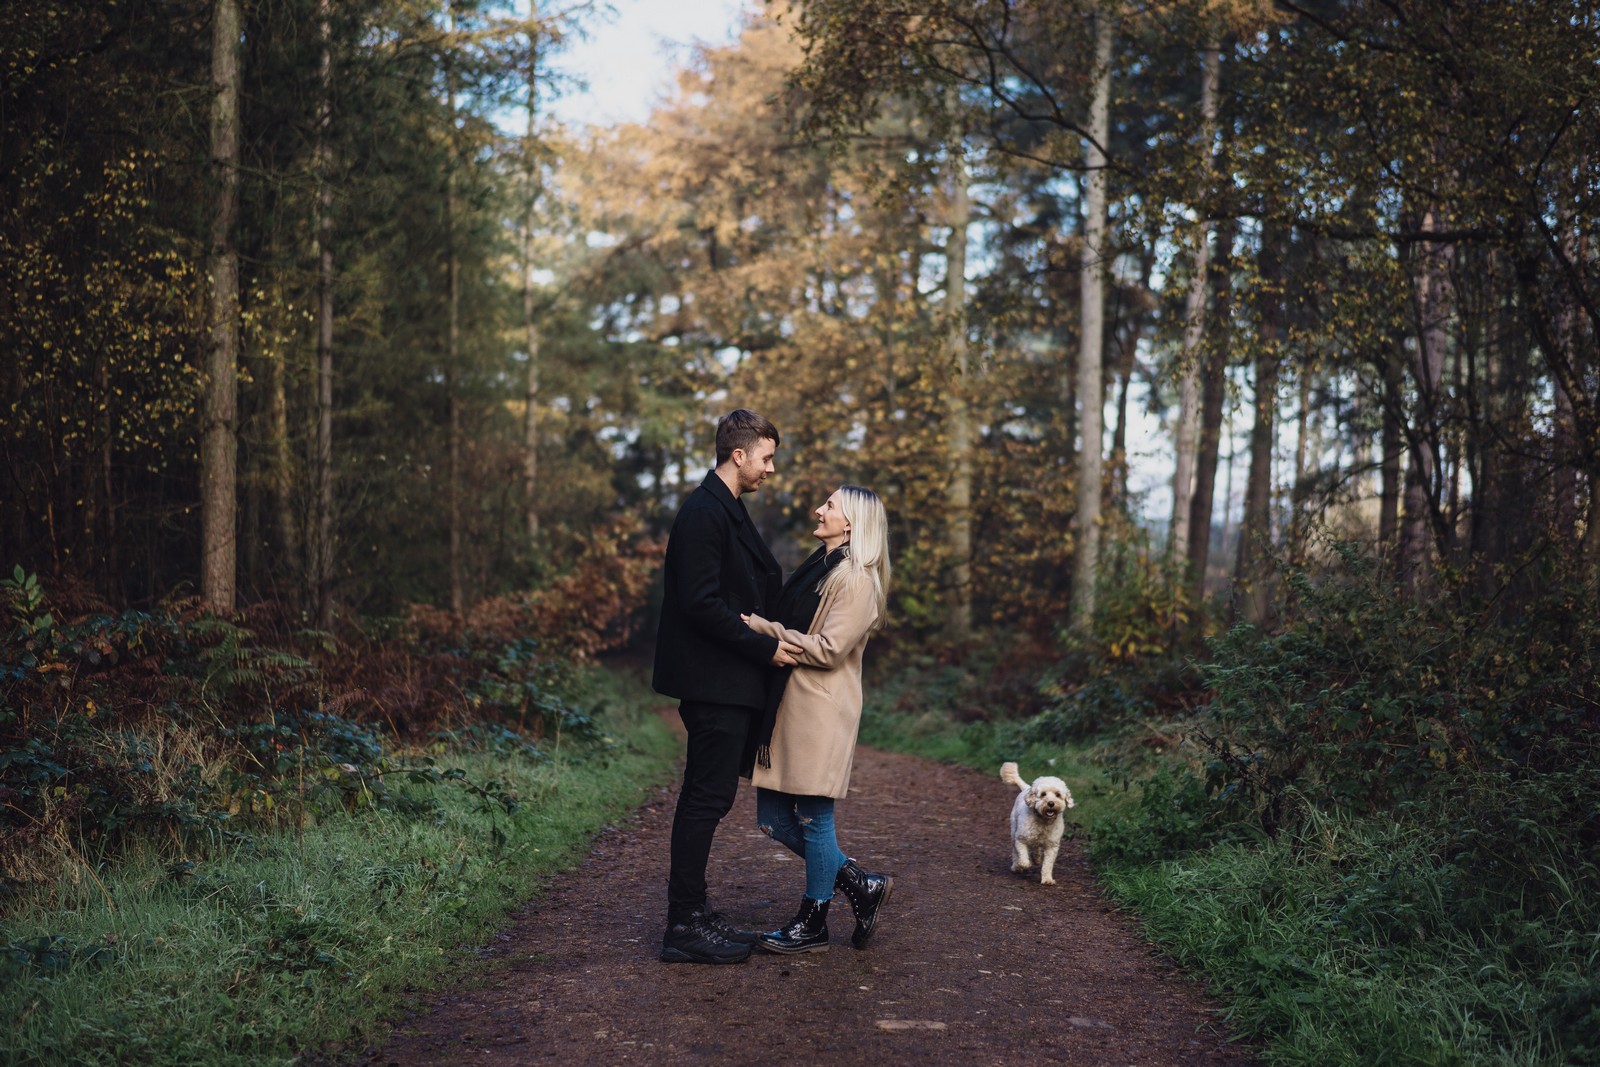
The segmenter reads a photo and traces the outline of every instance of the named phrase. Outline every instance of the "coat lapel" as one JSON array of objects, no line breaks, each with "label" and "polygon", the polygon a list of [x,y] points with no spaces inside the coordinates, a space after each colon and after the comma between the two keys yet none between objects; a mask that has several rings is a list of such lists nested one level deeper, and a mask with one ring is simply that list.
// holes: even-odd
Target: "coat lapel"
[{"label": "coat lapel", "polygon": [[706,477],[702,484],[722,505],[728,512],[736,527],[738,540],[760,563],[763,569],[769,573],[778,573],[780,569],[775,558],[762,540],[742,501],[734,497],[720,477],[712,470]]}]

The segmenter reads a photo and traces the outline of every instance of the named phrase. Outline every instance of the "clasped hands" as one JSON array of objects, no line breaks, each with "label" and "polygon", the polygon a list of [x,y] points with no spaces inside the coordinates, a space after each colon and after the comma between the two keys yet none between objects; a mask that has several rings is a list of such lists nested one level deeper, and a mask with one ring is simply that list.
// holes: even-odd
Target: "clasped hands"
[{"label": "clasped hands", "polygon": [[[779,644],[770,661],[771,665],[780,667],[797,665],[799,661],[798,657],[803,651],[802,647],[779,637]],[[741,614],[741,620],[748,626],[752,617],[747,614]]]}]

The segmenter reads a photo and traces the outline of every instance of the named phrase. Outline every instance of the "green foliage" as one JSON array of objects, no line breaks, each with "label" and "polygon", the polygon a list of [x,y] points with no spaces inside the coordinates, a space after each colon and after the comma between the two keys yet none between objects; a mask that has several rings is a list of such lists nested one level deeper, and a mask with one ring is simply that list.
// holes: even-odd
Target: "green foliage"
[{"label": "green foliage", "polygon": [[430,817],[420,820],[382,809],[332,813],[309,826],[262,827],[248,840],[195,841],[178,862],[157,848],[140,848],[104,871],[105,896],[69,871],[14,906],[0,928],[0,1016],[6,1018],[6,1064],[262,1065],[350,1055],[350,1049],[382,1042],[388,1020],[400,1016],[423,992],[470,979],[483,961],[460,946],[483,943],[538,883],[583,858],[593,831],[624,814],[668,776],[678,745],[657,715],[643,684],[577,679],[587,693],[606,686],[612,695],[604,729],[631,739],[596,758],[531,760],[507,737],[505,751],[443,749],[436,757],[471,782],[492,783],[521,800],[514,808],[450,784],[400,782],[394,789],[437,800]]},{"label": "green foliage", "polygon": [[270,685],[289,688],[303,684],[313,673],[313,665],[307,660],[289,651],[263,646],[254,632],[225,620],[213,617],[202,617],[188,622],[185,635],[195,647],[195,659],[199,668],[199,698],[226,701],[241,695],[241,691],[259,692]]},{"label": "green foliage", "polygon": [[1594,759],[1593,729],[1600,720],[1600,627],[1578,589],[1556,588],[1516,618],[1498,621],[1488,605],[1459,592],[1424,603],[1409,603],[1378,577],[1374,567],[1346,546],[1343,571],[1319,579],[1300,572],[1290,577],[1298,604],[1293,620],[1277,634],[1240,626],[1214,642],[1204,675],[1217,694],[1211,713],[1215,732],[1198,734],[1212,750],[1212,784],[1270,814],[1291,785],[1317,804],[1335,803],[1368,812],[1411,796],[1441,775],[1465,768],[1557,769]]},{"label": "green foliage", "polygon": [[1399,821],[1309,812],[1294,833],[1217,845],[1162,861],[1159,853],[1129,851],[1115,835],[1096,835],[1095,857],[1112,891],[1138,910],[1152,936],[1183,963],[1201,969],[1229,1004],[1230,1023],[1246,1039],[1264,1039],[1269,1062],[1317,1064],[1401,1063],[1600,1064],[1594,1040],[1595,968],[1600,962],[1600,867],[1592,812],[1600,771],[1516,777],[1463,773],[1445,793],[1408,804]]},{"label": "green foliage", "polygon": [[[1075,643],[1044,673],[1049,706],[1030,719],[980,719],[965,712],[972,695],[997,684],[995,661],[918,663],[902,655],[869,674],[862,740],[993,770],[1002,759],[1020,759],[1026,775],[1050,767],[1067,777],[1080,803],[1074,813],[1100,877],[1164,950],[1206,977],[1236,1034],[1261,1045],[1265,1062],[1308,1065],[1394,1063],[1555,1065],[1600,1063],[1594,1040],[1600,960],[1600,826],[1594,816],[1600,769],[1580,730],[1591,624],[1572,601],[1552,596],[1540,617],[1448,625],[1451,604],[1426,617],[1399,610],[1352,556],[1353,572],[1297,583],[1296,616],[1281,635],[1235,631],[1213,645],[1226,710],[1205,708],[1193,670],[1160,656],[1113,667]],[[1325,702],[1359,684],[1403,707],[1456,707],[1460,722],[1492,721],[1483,689],[1496,689],[1497,728],[1453,735],[1463,747],[1442,761],[1417,752],[1389,752],[1375,816],[1336,798],[1370,780],[1361,740],[1327,732],[1326,716],[1297,719],[1286,708],[1312,684]],[[1279,749],[1241,743],[1242,731],[1276,723],[1278,744],[1319,753],[1334,765],[1286,760]],[[1507,664],[1537,664],[1520,680]],[[1351,766],[1336,765],[1348,745]],[[1538,670],[1561,680],[1552,689]]]},{"label": "green foliage", "polygon": [[[362,658],[323,635],[303,634],[275,642],[238,623],[207,616],[188,618],[172,610],[91,615],[66,625],[53,618],[36,578],[19,572],[0,585],[14,627],[0,641],[0,682],[6,697],[0,720],[0,882],[17,894],[92,855],[113,859],[151,834],[185,848],[211,838],[239,838],[282,825],[305,825],[345,812],[378,811],[428,820],[439,817],[439,786],[459,791],[509,815],[522,801],[502,781],[477,781],[440,760],[447,751],[480,751],[537,764],[550,758],[540,739],[548,734],[579,756],[612,746],[599,730],[595,709],[571,697],[572,672],[531,641],[476,641],[441,652],[397,640],[369,666],[349,667]],[[407,750],[394,722],[396,681],[413,684],[430,669],[439,673],[426,689],[427,717],[414,719],[416,749]],[[337,688],[326,665],[342,664],[344,687],[358,682],[371,688]]]},{"label": "green foliage", "polygon": [[1189,774],[1163,767],[1140,783],[1137,806],[1130,814],[1106,821],[1096,828],[1093,842],[1095,859],[1106,862],[1151,863],[1188,852],[1214,842],[1216,835],[1214,829],[1208,826],[1208,816],[1214,815],[1214,808],[1202,783]]},{"label": "green foliage", "polygon": [[565,699],[563,692],[570,684],[571,667],[541,652],[539,641],[529,638],[517,638],[500,645],[472,650],[467,657],[476,666],[476,677],[464,692],[465,702],[485,716],[514,723],[541,738],[547,733],[566,734],[576,742],[594,742],[598,736],[594,716]]},{"label": "green foliage", "polygon": [[1600,830],[1592,808],[1600,783],[1591,734],[1596,708],[1595,623],[1576,591],[1556,588],[1522,616],[1500,619],[1459,589],[1427,606],[1403,602],[1360,555],[1345,547],[1337,570],[1316,578],[1292,574],[1293,616],[1276,634],[1240,627],[1214,642],[1203,672],[1217,699],[1177,726],[1195,743],[1191,760],[1142,779],[1137,811],[1097,826],[1091,853],[1113,890],[1134,906],[1163,947],[1207,974],[1243,1036],[1263,1039],[1275,1063],[1355,1064],[1373,1062],[1593,1064],[1594,968],[1600,960]]},{"label": "green foliage", "polygon": [[[1068,781],[1077,803],[1070,826],[1098,828],[1107,818],[1124,814],[1137,797],[1115,773],[1122,759],[1115,744],[1104,741],[1068,742],[1042,740],[1030,731],[1031,721],[1017,717],[1040,702],[1038,692],[1024,683],[1037,679],[1041,667],[1023,668],[998,651],[1021,639],[1016,635],[996,640],[990,651],[971,660],[940,665],[922,657],[893,655],[873,662],[866,679],[860,741],[865,744],[968,766],[987,774],[997,774],[1001,762],[1017,761],[1025,777],[1056,773]],[[985,693],[1026,697],[1024,705],[999,709],[989,702],[989,715],[977,715]]]},{"label": "green foliage", "polygon": [[1118,730],[1148,718],[1156,709],[1153,690],[1138,676],[1125,673],[1099,674],[1075,685],[1060,678],[1046,679],[1040,690],[1051,700],[1046,709],[1026,722],[1022,734],[1030,740],[1045,742],[1081,741],[1093,736]]}]

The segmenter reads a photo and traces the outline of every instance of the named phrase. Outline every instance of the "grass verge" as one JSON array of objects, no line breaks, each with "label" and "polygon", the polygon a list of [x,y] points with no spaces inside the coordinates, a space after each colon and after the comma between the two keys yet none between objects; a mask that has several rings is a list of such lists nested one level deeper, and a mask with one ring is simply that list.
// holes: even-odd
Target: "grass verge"
[{"label": "grass verge", "polygon": [[[471,790],[452,781],[394,788],[432,792],[440,806],[421,819],[382,810],[329,816],[296,831],[214,839],[206,849],[180,854],[146,847],[107,869],[82,864],[49,893],[15,907],[0,930],[7,952],[0,965],[0,1059],[9,1064],[286,1064],[307,1049],[357,1047],[384,1034],[384,1021],[420,991],[440,987],[471,962],[454,958],[457,946],[479,944],[546,876],[575,864],[594,831],[632,809],[652,786],[668,779],[678,748],[639,682],[597,671],[585,680],[584,702],[609,705],[598,721],[611,742],[599,748],[567,749],[535,762],[515,752],[445,752],[437,763],[494,788]],[[508,813],[503,796],[519,800]]]},{"label": "grass verge", "polygon": [[1229,1003],[1228,1022],[1239,1036],[1264,1042],[1264,1060],[1276,1064],[1331,1065],[1410,1064],[1554,1065],[1600,1063],[1600,984],[1594,977],[1600,954],[1595,902],[1575,893],[1552,902],[1548,920],[1503,909],[1489,916],[1474,915],[1455,889],[1461,872],[1439,858],[1448,845],[1437,834],[1391,823],[1320,816],[1315,833],[1254,844],[1224,844],[1158,864],[1103,863],[1099,873],[1110,892],[1139,913],[1147,934],[1184,965],[1201,973]]},{"label": "grass verge", "polygon": [[1157,734],[1053,743],[1041,739],[1040,720],[959,722],[936,677],[924,671],[891,674],[870,684],[863,742],[992,771],[1005,759],[1018,760],[1025,776],[1051,772],[1065,777],[1078,799],[1077,826],[1088,832],[1091,858],[1106,890],[1138,916],[1146,936],[1188,970],[1206,979],[1235,1035],[1254,1044],[1265,1063],[1320,1067],[1396,1064],[1526,1067],[1600,1064],[1600,872],[1595,801],[1600,783],[1593,770],[1550,775],[1466,773],[1378,817],[1323,811],[1304,801],[1294,807],[1301,821],[1273,839],[1218,800]]},{"label": "grass verge", "polygon": [[1002,762],[1016,761],[1023,777],[1030,780],[1041,775],[1056,775],[1066,781],[1077,803],[1067,824],[1069,833],[1093,830],[1101,821],[1131,812],[1139,800],[1136,788],[1109,766],[1104,747],[1093,743],[1029,741],[1020,723],[995,721],[953,722],[945,709],[932,705],[915,714],[894,709],[902,693],[903,679],[890,678],[878,694],[868,693],[859,738],[861,744],[964,766],[997,776]]}]

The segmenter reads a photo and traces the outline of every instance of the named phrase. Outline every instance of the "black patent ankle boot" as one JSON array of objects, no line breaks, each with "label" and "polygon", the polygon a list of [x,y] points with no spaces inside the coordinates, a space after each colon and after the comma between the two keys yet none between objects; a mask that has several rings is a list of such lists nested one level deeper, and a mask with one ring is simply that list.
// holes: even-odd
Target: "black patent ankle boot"
[{"label": "black patent ankle boot", "polygon": [[782,929],[759,935],[757,942],[762,948],[775,953],[788,954],[816,950],[825,950],[828,946],[828,934],[826,923],[829,902],[803,898],[800,909],[794,919]]},{"label": "black patent ankle boot", "polygon": [[851,858],[841,867],[836,877],[836,889],[845,895],[857,920],[851,943],[857,948],[863,948],[875,929],[879,915],[889,899],[893,888],[893,878],[887,875],[866,872]]}]

